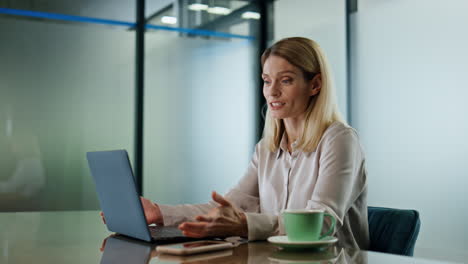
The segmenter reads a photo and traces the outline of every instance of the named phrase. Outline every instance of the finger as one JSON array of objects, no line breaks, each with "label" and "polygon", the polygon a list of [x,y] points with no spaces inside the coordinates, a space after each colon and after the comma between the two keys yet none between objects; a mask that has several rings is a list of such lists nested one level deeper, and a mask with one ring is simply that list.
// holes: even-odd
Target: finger
[{"label": "finger", "polygon": [[[100,251],[103,252],[105,248],[105,247],[108,237],[106,237],[103,241],[101,246]],[[102,212],[101,213],[102,215]]]},{"label": "finger", "polygon": [[205,235],[198,233],[186,231],[184,231],[182,232],[184,236],[196,238],[200,238],[205,237]]},{"label": "finger", "polygon": [[207,231],[208,232],[206,227],[189,225],[182,225],[182,226],[178,228],[181,230],[184,235],[192,237],[202,237],[207,235]]},{"label": "finger", "polygon": [[105,218],[103,213],[101,210],[100,215],[104,224],[106,224]]},{"label": "finger", "polygon": [[214,191],[212,193],[212,197],[213,201],[214,201],[223,206],[231,206],[231,203],[227,200],[221,195]]},{"label": "finger", "polygon": [[179,225],[179,229],[183,231],[195,232],[199,233],[202,232],[207,229],[208,225],[206,222],[186,222]]},{"label": "finger", "polygon": [[211,217],[204,215],[199,215],[198,217],[197,215],[195,219],[198,221],[205,222],[212,222],[214,219]]}]

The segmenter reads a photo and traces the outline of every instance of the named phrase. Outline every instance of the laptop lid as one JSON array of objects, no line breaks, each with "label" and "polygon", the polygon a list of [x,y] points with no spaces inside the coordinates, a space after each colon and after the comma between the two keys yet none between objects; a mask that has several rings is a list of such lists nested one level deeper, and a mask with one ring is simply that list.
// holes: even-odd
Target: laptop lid
[{"label": "laptop lid", "polygon": [[87,157],[92,177],[93,177],[99,201],[106,220],[106,224],[109,231],[114,232],[135,238],[147,241],[152,241],[151,237],[137,190],[130,163],[126,150],[115,150],[111,151],[107,151],[87,152]]},{"label": "laptop lid", "polygon": [[151,258],[151,251],[153,250],[153,246],[150,244],[146,244],[146,242],[132,241],[123,237],[119,236],[109,236],[106,240],[103,253],[100,264],[126,264],[130,263],[135,264],[148,264]]}]

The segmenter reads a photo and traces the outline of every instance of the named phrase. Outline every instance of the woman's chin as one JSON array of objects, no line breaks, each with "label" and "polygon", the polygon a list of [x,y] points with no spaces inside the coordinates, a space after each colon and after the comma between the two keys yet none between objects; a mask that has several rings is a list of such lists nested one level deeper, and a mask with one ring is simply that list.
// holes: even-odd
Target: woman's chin
[{"label": "woman's chin", "polygon": [[273,112],[270,116],[274,119],[284,119],[285,118],[284,115],[278,114],[274,114]]}]

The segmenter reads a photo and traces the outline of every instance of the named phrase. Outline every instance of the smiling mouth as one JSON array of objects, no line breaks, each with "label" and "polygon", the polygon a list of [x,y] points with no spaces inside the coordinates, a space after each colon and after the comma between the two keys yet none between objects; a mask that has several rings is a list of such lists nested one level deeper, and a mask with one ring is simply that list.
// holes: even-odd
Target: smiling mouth
[{"label": "smiling mouth", "polygon": [[285,104],[286,103],[278,102],[273,102],[269,104],[271,108],[271,109],[276,110],[282,108]]}]

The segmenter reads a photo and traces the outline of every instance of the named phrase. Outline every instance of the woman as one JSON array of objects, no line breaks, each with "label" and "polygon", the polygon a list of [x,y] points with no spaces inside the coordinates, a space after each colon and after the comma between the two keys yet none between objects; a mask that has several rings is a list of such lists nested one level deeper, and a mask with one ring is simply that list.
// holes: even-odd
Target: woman
[{"label": "woman", "polygon": [[[264,81],[263,93],[268,105],[263,137],[256,146],[254,154],[246,173],[237,185],[224,196],[212,192],[213,201],[207,204],[167,206],[155,204],[142,197],[148,223],[171,225],[178,225],[186,236],[194,237],[217,236],[244,236],[251,240],[261,240],[273,235],[284,234],[280,211],[287,209],[324,209],[338,220],[333,234],[338,237],[340,246],[364,249],[368,249],[369,241],[367,214],[367,185],[364,155],[358,140],[357,133],[344,122],[339,113],[328,67],[323,53],[319,45],[310,39],[296,37],[283,39],[265,51],[261,59],[263,70],[262,77]],[[323,229],[328,230],[329,222],[325,222]]]}]

